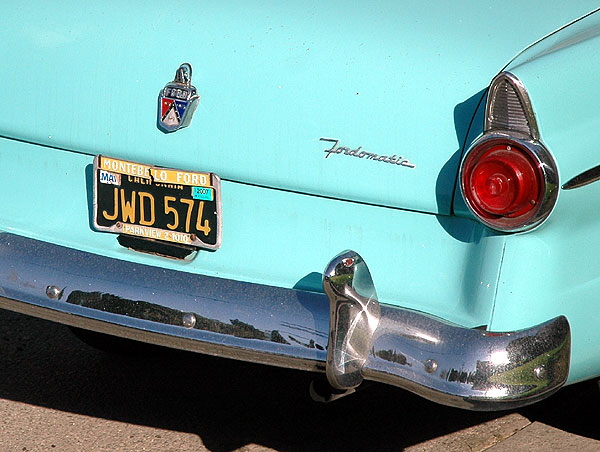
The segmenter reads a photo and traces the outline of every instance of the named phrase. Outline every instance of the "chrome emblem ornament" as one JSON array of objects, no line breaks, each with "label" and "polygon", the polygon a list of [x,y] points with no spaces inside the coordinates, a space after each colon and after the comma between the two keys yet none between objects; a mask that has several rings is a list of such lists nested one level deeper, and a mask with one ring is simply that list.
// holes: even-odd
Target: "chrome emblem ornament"
[{"label": "chrome emblem ornament", "polygon": [[174,80],[168,84],[161,90],[158,101],[158,128],[165,133],[173,132],[189,125],[200,98],[195,87],[191,84],[192,72],[192,66],[188,63],[182,63],[176,72]]}]

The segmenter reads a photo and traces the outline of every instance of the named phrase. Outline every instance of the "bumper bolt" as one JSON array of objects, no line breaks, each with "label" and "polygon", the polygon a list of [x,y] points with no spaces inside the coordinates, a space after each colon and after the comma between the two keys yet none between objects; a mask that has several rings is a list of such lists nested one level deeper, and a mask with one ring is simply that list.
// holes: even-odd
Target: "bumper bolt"
[{"label": "bumper bolt", "polygon": [[192,328],[195,326],[196,322],[196,318],[194,314],[190,313],[186,313],[183,317],[182,322],[184,327],[187,328]]},{"label": "bumper bolt", "polygon": [[431,374],[437,371],[438,365],[436,361],[432,359],[429,359],[425,361],[424,366],[426,372],[430,374]]},{"label": "bumper bolt", "polygon": [[60,288],[56,286],[52,285],[50,285],[46,287],[46,294],[49,298],[53,299],[57,299],[61,297],[62,292]]}]

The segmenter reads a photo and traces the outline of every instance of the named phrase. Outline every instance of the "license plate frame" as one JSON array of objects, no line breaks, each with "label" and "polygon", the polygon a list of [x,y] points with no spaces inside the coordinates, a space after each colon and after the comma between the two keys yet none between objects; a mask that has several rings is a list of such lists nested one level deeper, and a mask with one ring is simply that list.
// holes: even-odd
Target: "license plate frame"
[{"label": "license plate frame", "polygon": [[221,186],[219,175],[209,172],[189,171],[146,164],[100,155],[94,157],[93,212],[93,228],[98,231],[125,235],[167,243],[191,246],[204,249],[216,250],[221,247],[222,221]]}]

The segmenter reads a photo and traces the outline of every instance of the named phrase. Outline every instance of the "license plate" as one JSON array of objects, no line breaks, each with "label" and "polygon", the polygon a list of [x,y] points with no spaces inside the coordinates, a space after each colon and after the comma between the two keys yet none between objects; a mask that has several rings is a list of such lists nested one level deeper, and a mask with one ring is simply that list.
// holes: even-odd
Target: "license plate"
[{"label": "license plate", "polygon": [[207,172],[194,172],[154,166],[98,155],[94,161],[94,226],[97,230],[155,240],[200,247],[214,250],[220,248],[222,223],[221,206],[220,178],[215,174]]}]

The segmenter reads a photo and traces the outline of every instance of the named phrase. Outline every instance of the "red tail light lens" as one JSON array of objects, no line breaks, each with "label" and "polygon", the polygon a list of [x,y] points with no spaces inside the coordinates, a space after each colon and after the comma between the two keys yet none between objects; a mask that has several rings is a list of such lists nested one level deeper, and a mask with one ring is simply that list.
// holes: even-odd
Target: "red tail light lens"
[{"label": "red tail light lens", "polygon": [[[547,178],[538,154],[526,145],[508,138],[484,139],[469,151],[462,164],[461,177],[461,189],[466,202],[475,215],[484,223],[498,230],[509,231],[521,230],[536,224],[547,194]],[[549,213],[543,208],[545,216]]]},{"label": "red tail light lens", "polygon": [[536,165],[524,152],[512,145],[498,145],[484,151],[478,158],[472,158],[471,162],[467,187],[476,207],[483,216],[515,216],[522,215],[535,208],[539,200],[539,196],[542,191],[543,181]]}]

